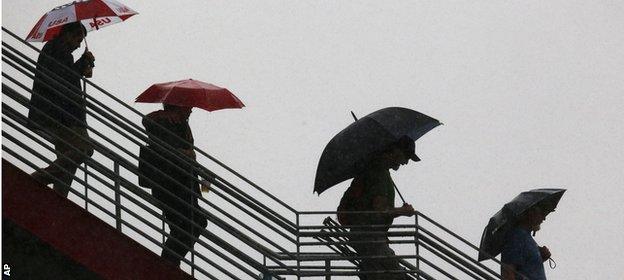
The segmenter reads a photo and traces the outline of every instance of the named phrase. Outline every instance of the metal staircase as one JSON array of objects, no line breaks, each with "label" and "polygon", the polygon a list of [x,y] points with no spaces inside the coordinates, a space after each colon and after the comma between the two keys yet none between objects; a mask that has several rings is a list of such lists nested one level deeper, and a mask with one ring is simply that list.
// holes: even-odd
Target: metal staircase
[{"label": "metal staircase", "polygon": [[[209,180],[213,186],[210,193],[199,195],[199,204],[205,211],[208,222],[190,253],[183,260],[181,269],[198,279],[356,279],[359,274],[356,264],[360,258],[375,258],[376,256],[353,256],[345,237],[351,234],[331,220],[336,211],[298,211],[204,151],[194,147],[200,165],[196,165],[198,180]],[[77,172],[68,198],[158,255],[163,248],[164,239],[170,237],[157,201],[152,198],[149,190],[138,186],[137,164],[139,147],[149,142],[146,133],[140,123],[143,115],[104,89],[88,80],[83,80],[87,87],[86,97],[89,133],[96,152]],[[389,239],[405,270],[397,271],[381,271],[372,273],[408,273],[412,279],[500,279],[498,272],[499,262],[495,260],[484,264],[476,261],[478,247],[418,211],[410,223],[393,225],[390,230]],[[3,158],[28,173],[49,163],[54,156],[51,136],[35,132],[37,127],[27,122],[31,91],[39,50],[3,27],[2,54],[2,116]],[[55,84],[75,93],[82,90],[66,84],[52,73],[44,71],[36,75],[51,78]],[[172,152],[169,156],[184,160],[185,156]],[[150,145],[167,145],[154,142]]]}]

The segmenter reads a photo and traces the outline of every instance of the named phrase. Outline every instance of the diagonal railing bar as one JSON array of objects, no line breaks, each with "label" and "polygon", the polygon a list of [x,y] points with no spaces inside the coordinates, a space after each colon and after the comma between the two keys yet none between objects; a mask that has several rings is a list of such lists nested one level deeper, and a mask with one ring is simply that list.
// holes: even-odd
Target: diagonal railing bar
[{"label": "diagonal railing bar", "polygon": [[[259,212],[269,219],[273,220],[273,218],[281,219],[284,222],[285,218],[279,215],[265,206],[261,204],[256,200],[252,198],[250,202],[249,201],[245,202],[250,196],[243,193],[245,195],[239,195],[242,193],[235,188],[235,187],[225,180],[221,179],[232,189],[227,189],[220,185],[216,185],[223,189],[231,195],[235,196],[239,200],[249,207],[250,207]],[[278,222],[281,226],[288,230],[292,232],[295,231],[289,225],[279,222]],[[208,171],[209,173],[208,178],[220,178],[213,173]],[[166,143],[159,143],[159,145],[163,145],[167,146],[166,152],[173,151]],[[139,138],[143,137],[146,141],[151,142],[153,141],[144,138],[144,136],[138,136]],[[100,118],[97,119],[106,124],[108,124]],[[173,156],[180,158],[181,156],[178,154]],[[185,157],[182,157],[182,160],[189,160]],[[97,109],[96,110],[103,114],[101,110]],[[73,102],[73,100],[69,100],[69,102]],[[214,192],[219,195],[221,193]],[[130,153],[126,151],[127,154],[132,154]],[[111,128],[113,126],[107,125]],[[182,172],[188,172],[183,170],[182,170]],[[3,54],[5,53],[3,48]],[[128,139],[132,139],[126,136]],[[195,195],[193,192],[191,195]],[[239,205],[238,208],[242,208]],[[38,71],[37,69],[33,71]],[[120,132],[117,130],[118,134]],[[139,145],[141,143],[136,143]],[[168,158],[164,160],[169,160]],[[35,78],[31,76],[31,78]],[[115,143],[112,144],[115,145]]]},{"label": "diagonal railing bar", "polygon": [[[236,235],[240,235],[238,234],[232,234],[236,236]],[[25,88],[25,86],[21,85],[21,86]],[[265,249],[264,251],[269,251]],[[13,81],[15,82],[14,79]],[[209,204],[211,204],[210,202]],[[212,205],[214,205],[213,203]],[[27,90],[27,89],[26,88],[26,90]],[[104,138],[104,137],[103,136],[103,138]],[[231,230],[230,229],[230,231],[231,231]],[[283,248],[282,249],[283,251]],[[277,261],[277,260],[276,259],[276,261]]]},{"label": "diagonal railing bar", "polygon": [[[272,229],[275,230],[282,235],[285,236],[284,234],[279,231],[277,231],[277,229],[273,227]],[[101,121],[105,123],[106,122],[100,119]],[[283,248],[278,248],[281,249],[283,251],[284,251]],[[266,224],[269,224],[265,222],[263,222]],[[22,87],[24,87],[23,84]],[[127,150],[126,152],[128,153]],[[262,236],[261,234],[260,236]]]},{"label": "diagonal railing bar", "polygon": [[482,275],[481,271],[471,264],[476,264],[480,268],[498,277],[502,277],[497,273],[476,260],[472,258],[463,252],[442,239],[428,230],[421,227],[418,227],[420,231],[425,233],[433,239],[443,245],[450,249],[456,254],[471,262],[472,263],[466,263],[465,266],[470,267],[474,271],[478,271],[481,276],[487,279],[493,279],[491,278],[487,278],[487,274],[483,273]]},{"label": "diagonal railing bar", "polygon": [[[114,204],[123,208],[128,213],[139,219],[143,219],[143,218],[124,206],[117,203],[95,188],[90,186],[80,178],[74,176],[74,179],[78,182],[88,187],[92,191]],[[25,145],[3,131],[2,135],[10,141],[16,144],[22,148],[29,151],[34,155],[45,161],[52,162],[29,147]],[[71,192],[80,198],[91,202],[91,204],[100,210],[114,218],[118,218],[116,216],[92,200],[81,194],[77,191],[70,188]],[[160,244],[143,231],[125,221],[120,220],[126,225],[145,238],[151,239],[155,244]],[[13,156],[19,159],[34,168],[37,166],[28,161],[23,157],[13,151],[4,145],[2,145],[3,149],[9,152]],[[213,279],[217,279],[196,265],[187,260],[182,258],[183,261]],[[171,238],[175,238],[163,231],[161,232]],[[152,227],[157,230],[162,230],[156,226]],[[215,264],[216,269],[220,269],[220,266]],[[165,251],[170,249],[162,247]],[[205,259],[210,264],[212,261]],[[146,223],[149,227],[152,223]],[[95,177],[97,179],[104,180],[98,177]],[[224,273],[229,273],[226,269]],[[177,255],[178,254],[172,251],[171,252]]]},{"label": "diagonal railing bar", "polygon": [[[198,244],[203,245],[218,256],[224,259],[233,264],[250,275],[256,275],[242,266],[241,266],[236,262],[211,246],[199,239],[194,239]],[[133,197],[123,192],[120,192],[121,196],[122,196],[137,205],[141,207],[157,218],[165,219],[167,218],[151,209],[141,202],[137,200]],[[162,233],[165,233],[161,229],[156,227],[147,221],[142,217],[123,206],[114,202],[115,205],[119,206],[124,210],[130,214],[144,223]],[[50,150],[54,150],[53,148],[37,139],[33,135],[29,135],[22,129],[13,125],[9,122],[4,119],[2,120],[23,134],[27,135],[34,141]],[[103,179],[97,175],[85,170],[81,167],[79,168],[93,177],[102,183],[109,188],[114,190],[114,186],[107,182]],[[90,162],[93,164],[92,167],[97,170],[104,173],[108,173],[109,177],[114,176],[110,174],[110,170],[100,165],[95,162]],[[99,196],[104,196],[104,194],[93,188],[80,179],[79,178],[78,182],[83,182],[82,185],[89,186],[92,191],[96,192]],[[167,205],[161,204],[159,207],[167,209],[175,214],[182,214]],[[125,188],[132,187],[132,184],[120,177],[116,179],[122,180],[121,183]],[[202,255],[192,250],[190,251],[200,256],[202,259],[210,264],[214,264],[214,263]],[[181,216],[183,220],[186,219],[186,222],[193,224],[195,226],[199,226],[187,217]],[[32,148],[25,146],[21,146],[32,154],[37,153]],[[3,112],[11,112],[10,107],[7,107],[3,102]],[[5,135],[4,130],[2,135],[11,140],[18,141],[10,135]],[[227,274],[230,272],[221,268],[215,264],[216,268]],[[183,230],[182,228],[174,224],[170,226],[178,229]],[[196,238],[189,233],[183,231],[188,237]],[[165,234],[170,238],[176,238],[169,234]],[[186,201],[180,200],[183,204]],[[216,240],[220,242],[223,240]],[[216,245],[220,243],[215,242]],[[210,240],[210,236],[205,236],[208,237]],[[18,145],[22,145],[20,142]],[[7,114],[10,118],[11,116]],[[208,233],[209,235],[212,233]]]},{"label": "diagonal railing bar", "polygon": [[[3,87],[4,89],[4,84]],[[267,251],[268,251],[268,250],[267,249]]]},{"label": "diagonal railing bar", "polygon": [[500,265],[502,264],[499,260],[489,254],[465,239],[454,232],[443,226],[434,220],[429,217],[418,211],[415,212],[418,216],[423,218],[432,224],[441,229],[448,234],[463,242],[465,244],[475,250],[483,253],[490,257],[494,262]]},{"label": "diagonal railing bar", "polygon": [[[230,187],[230,189],[226,188],[219,184],[214,184],[220,187],[226,192],[235,197],[249,207],[250,207],[272,220],[276,218],[282,221],[276,222],[287,230],[293,232],[294,230],[288,225],[281,222],[285,219],[271,210],[267,211],[265,207],[260,207],[258,202],[255,200],[248,201],[240,195],[240,192],[236,192],[236,188],[225,180],[221,180]],[[138,145],[142,145],[141,144],[110,124],[102,118],[90,113],[90,115]],[[171,153],[180,160],[189,160],[186,157],[174,152],[176,150],[171,148],[168,144],[162,142],[157,144],[167,146],[166,153]],[[108,141],[113,145],[122,150],[127,154],[138,159],[135,155],[120,146],[112,141]],[[14,64],[4,60],[3,56],[3,60],[21,72],[34,80],[36,77],[26,73],[26,71],[22,69],[18,69]],[[209,174],[207,178],[220,178],[208,170]],[[3,48],[3,54],[15,59],[15,56],[7,54]],[[145,138],[145,136],[140,135],[137,137],[142,138],[151,143],[154,142]],[[64,96],[60,96],[63,98],[67,98],[67,101],[71,103],[76,102]],[[104,112],[96,108],[96,111],[100,112],[100,114],[105,115]],[[19,85],[26,90],[31,91],[21,84]],[[190,172],[186,170],[179,170],[182,172]],[[164,160],[169,161],[170,159],[164,157]],[[223,195],[215,191],[216,195]],[[191,193],[191,195],[196,195],[195,193]],[[39,71],[31,67],[35,71]],[[242,207],[238,206],[236,207],[240,208]]]},{"label": "diagonal railing bar", "polygon": [[[267,191],[232,169],[215,158],[206,153],[202,150],[194,147],[196,151],[208,158],[220,166],[247,183],[271,199],[292,212],[296,214],[296,210]],[[92,86],[122,106],[143,118],[145,116],[137,110],[126,104],[122,101],[97,85],[86,79],[80,77],[84,82]],[[35,51],[40,53],[39,49],[35,47],[4,27],[2,27],[2,30],[18,41]],[[128,120],[127,121],[129,124],[140,130],[143,130]],[[247,195],[237,188],[234,189],[243,195]],[[121,119],[125,119],[122,115],[116,115]],[[113,110],[109,110],[114,114],[117,114]],[[288,223],[290,221],[284,218]],[[294,223],[290,225],[294,225]]]},{"label": "diagonal railing bar", "polygon": [[[113,145],[129,154],[130,154],[134,157],[137,157],[113,141],[109,140],[108,141]],[[13,82],[17,84],[25,90],[30,92],[31,91],[27,87],[13,79],[9,77],[6,78],[8,78]],[[99,132],[95,130],[91,130],[93,131],[101,137],[105,139],[109,139],[108,138],[104,136]],[[102,122],[106,124],[107,122],[103,119],[97,116],[93,116],[95,117]],[[124,133],[113,127],[114,130],[119,133],[123,135],[124,135]],[[185,172],[190,175],[189,171],[185,170],[180,171]],[[235,201],[228,200],[232,203],[236,205]],[[206,200],[200,197],[201,200],[208,203]],[[215,193],[219,195],[221,194],[217,192],[216,192]],[[273,227],[274,228],[272,229],[277,231],[277,229]],[[192,193],[192,195],[197,195],[194,193]],[[133,141],[137,142],[136,141],[132,139],[131,140]],[[6,77],[6,75],[2,74]],[[53,105],[55,104],[50,104]],[[258,210],[261,211],[263,210]]]},{"label": "diagonal railing bar", "polygon": [[[241,252],[237,249],[235,247],[231,246],[219,238],[204,230],[204,234],[205,233],[215,238],[220,242],[214,242],[217,244],[221,244],[222,247],[227,247],[226,250],[230,252],[234,251],[239,258],[247,259],[247,261],[254,261],[245,254]],[[239,240],[244,235],[237,231],[232,229],[229,225],[218,218],[212,215],[209,216],[209,217],[213,223],[217,224],[223,227],[227,227],[229,232],[234,236],[238,236]],[[138,193],[134,192],[145,198],[145,193],[140,191],[140,188],[137,187],[131,183],[122,178],[122,182],[126,187],[130,186],[129,190],[134,188],[140,192]],[[256,245],[256,249],[261,248],[258,250],[272,253],[274,253],[262,246],[254,242],[252,244],[246,243],[253,247],[255,247],[251,245]],[[8,87],[3,82],[3,91],[8,91]],[[274,257],[274,261],[279,264],[281,263]],[[177,199],[182,203],[186,203],[186,202],[178,198]],[[253,240],[245,236],[247,241]],[[260,268],[257,263],[254,268]],[[55,120],[49,119],[53,122]],[[25,106],[29,106],[26,103]],[[195,222],[194,225],[198,225]],[[250,264],[253,266],[255,264]],[[79,137],[79,135],[75,135]]]}]

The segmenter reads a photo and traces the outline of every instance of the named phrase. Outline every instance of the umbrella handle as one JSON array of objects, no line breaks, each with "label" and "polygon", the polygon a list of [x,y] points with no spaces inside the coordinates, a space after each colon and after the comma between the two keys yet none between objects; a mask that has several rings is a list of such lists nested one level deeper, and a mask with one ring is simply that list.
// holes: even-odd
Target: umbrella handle
[{"label": "umbrella handle", "polygon": [[549,265],[549,266],[551,269],[555,269],[557,265],[555,261],[553,260],[555,259],[550,258],[548,259]]}]

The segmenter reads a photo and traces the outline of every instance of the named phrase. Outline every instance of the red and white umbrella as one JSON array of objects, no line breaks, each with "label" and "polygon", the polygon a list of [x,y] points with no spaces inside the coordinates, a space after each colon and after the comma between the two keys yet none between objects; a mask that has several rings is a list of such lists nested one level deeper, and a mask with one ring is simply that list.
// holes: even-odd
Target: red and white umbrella
[{"label": "red and white umbrella", "polygon": [[80,21],[88,32],[117,23],[121,22],[138,13],[126,6],[114,0],[83,0],[81,1],[75,1],[71,3],[57,7],[44,15],[40,19],[27,36],[26,41],[37,42],[44,42],[53,39],[60,31],[62,26],[69,23]]}]

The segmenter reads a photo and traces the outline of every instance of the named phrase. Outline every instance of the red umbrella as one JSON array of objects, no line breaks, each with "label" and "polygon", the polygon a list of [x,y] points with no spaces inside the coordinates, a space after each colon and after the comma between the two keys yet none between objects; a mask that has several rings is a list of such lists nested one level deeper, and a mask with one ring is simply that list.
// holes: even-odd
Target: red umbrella
[{"label": "red umbrella", "polygon": [[81,1],[75,1],[69,4],[57,7],[42,16],[27,36],[26,41],[43,42],[53,39],[59,33],[62,26],[69,23],[80,21],[88,31],[96,30],[100,28],[121,22],[132,16],[137,14],[137,12],[122,4],[114,0],[85,0]]},{"label": "red umbrella", "polygon": [[222,88],[215,85],[192,79],[183,80],[164,83],[155,84],[151,86],[136,98],[135,102],[154,103],[161,103],[180,106],[201,108],[208,111],[212,111],[230,108],[241,108],[245,106],[235,95],[225,88]]}]

